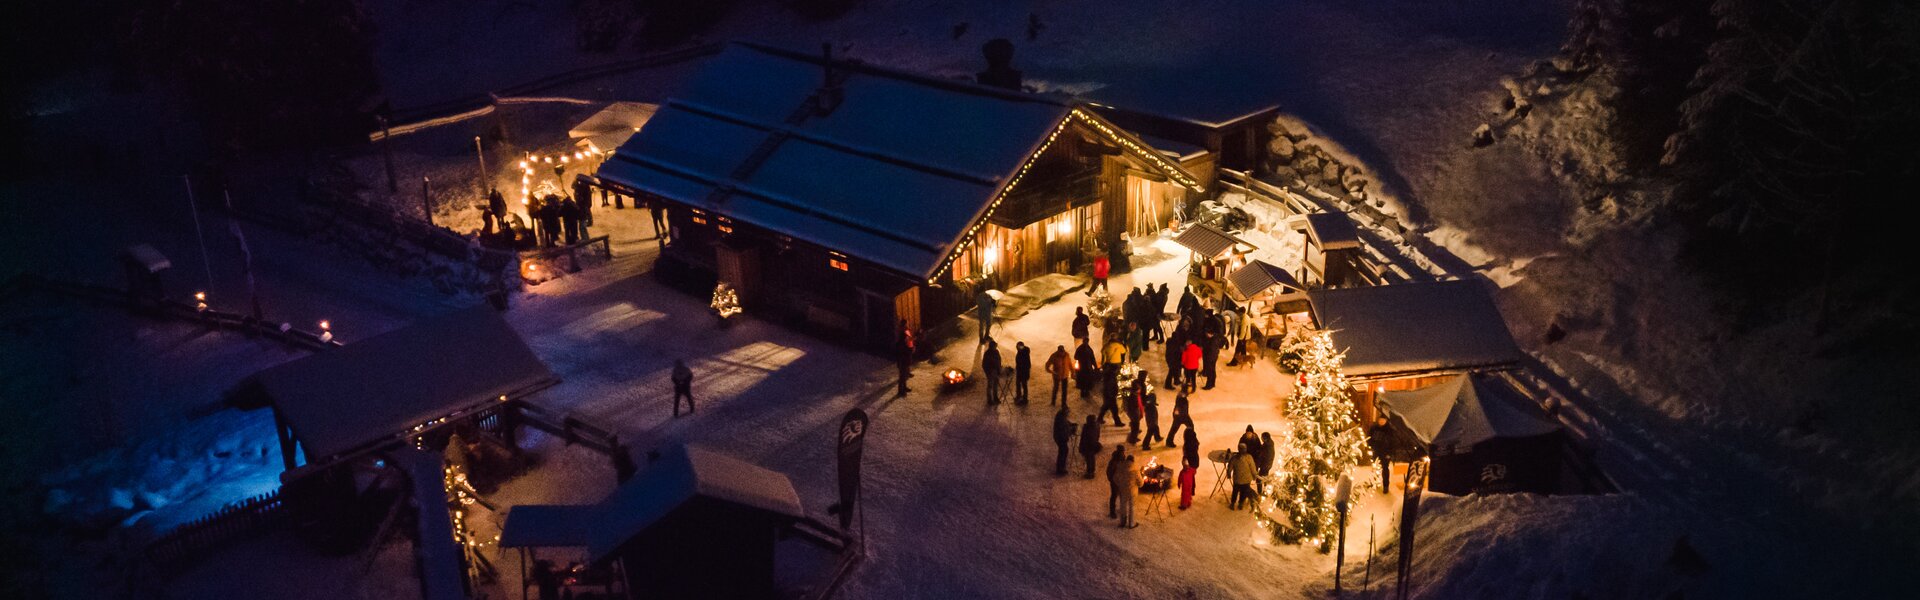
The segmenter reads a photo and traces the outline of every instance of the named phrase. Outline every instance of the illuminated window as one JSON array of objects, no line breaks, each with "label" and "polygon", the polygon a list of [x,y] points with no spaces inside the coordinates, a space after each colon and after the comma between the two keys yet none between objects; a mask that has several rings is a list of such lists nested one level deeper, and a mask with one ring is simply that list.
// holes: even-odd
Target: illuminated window
[{"label": "illuminated window", "polygon": [[691,217],[692,223],[704,225],[707,224],[707,220],[704,218],[699,216],[695,216]]},{"label": "illuminated window", "polygon": [[731,226],[722,224],[717,226],[718,231],[725,233],[732,233],[733,229]]},{"label": "illuminated window", "polygon": [[829,265],[836,270],[845,271],[849,271],[849,264],[844,260],[829,258]]}]

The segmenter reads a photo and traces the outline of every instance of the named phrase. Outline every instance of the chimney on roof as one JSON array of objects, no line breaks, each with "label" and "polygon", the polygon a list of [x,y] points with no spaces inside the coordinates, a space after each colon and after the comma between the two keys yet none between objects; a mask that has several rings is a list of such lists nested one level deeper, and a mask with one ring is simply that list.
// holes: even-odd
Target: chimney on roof
[{"label": "chimney on roof", "polygon": [[831,43],[823,43],[823,83],[814,96],[814,107],[817,115],[824,116],[830,113],[839,106],[844,96],[843,84],[846,73],[836,69],[832,51]]},{"label": "chimney on roof", "polygon": [[1023,89],[1023,78],[1021,72],[1010,67],[1014,52],[1014,44],[1003,38],[996,38],[983,44],[982,51],[988,65],[986,70],[979,72],[976,76],[976,83],[1018,91]]}]

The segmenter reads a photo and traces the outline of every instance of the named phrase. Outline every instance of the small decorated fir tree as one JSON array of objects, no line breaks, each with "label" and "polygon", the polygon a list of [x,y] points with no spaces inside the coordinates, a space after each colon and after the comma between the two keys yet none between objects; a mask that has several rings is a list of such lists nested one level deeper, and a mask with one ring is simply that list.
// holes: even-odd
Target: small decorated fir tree
[{"label": "small decorated fir tree", "polygon": [[1332,485],[1354,466],[1370,460],[1364,430],[1357,421],[1341,366],[1344,354],[1336,350],[1327,331],[1306,336],[1308,342],[1302,349],[1299,374],[1294,393],[1286,405],[1291,428],[1281,444],[1277,512],[1286,518],[1269,518],[1276,540],[1286,543],[1311,545],[1324,554],[1330,550],[1336,535],[1337,514],[1332,502]]}]

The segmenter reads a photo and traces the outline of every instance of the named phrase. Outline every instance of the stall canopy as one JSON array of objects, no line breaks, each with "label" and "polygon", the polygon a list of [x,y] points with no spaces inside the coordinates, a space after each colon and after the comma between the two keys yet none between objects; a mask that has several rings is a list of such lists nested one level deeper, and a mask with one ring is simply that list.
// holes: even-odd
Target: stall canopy
[{"label": "stall canopy", "polygon": [[1281,294],[1305,290],[1293,276],[1280,267],[1257,259],[1228,275],[1228,281],[1235,293],[1242,299],[1248,299],[1275,287],[1282,287]]},{"label": "stall canopy", "polygon": [[1253,246],[1232,235],[1206,224],[1195,224],[1175,237],[1174,242],[1193,251],[1200,257],[1206,259],[1218,258],[1237,245]]},{"label": "stall canopy", "polygon": [[603,151],[612,151],[624,143],[635,133],[641,130],[658,109],[656,104],[634,102],[614,102],[569,130],[569,137],[581,145],[591,143],[596,148]]},{"label": "stall canopy", "polygon": [[304,449],[310,463],[392,441],[431,421],[536,391],[558,381],[555,376],[499,314],[483,304],[426,320],[416,324],[263,370],[244,381],[237,393],[242,404],[264,403],[272,406]]},{"label": "stall canopy", "polygon": [[1317,290],[1307,292],[1313,316],[1321,328],[1330,330],[1335,345],[1346,353],[1343,371],[1350,378],[1360,381],[1510,367],[1525,359],[1483,284],[1475,280],[1450,281]]},{"label": "stall canopy", "polygon": [[1561,427],[1536,409],[1509,384],[1492,375],[1476,374],[1456,376],[1423,388],[1383,392],[1377,400],[1414,440],[1435,455],[1455,454],[1468,451],[1474,446],[1496,438],[1520,438],[1544,435],[1558,431]]},{"label": "stall canopy", "polygon": [[598,561],[616,550],[623,544],[695,499],[704,498],[789,519],[798,519],[806,516],[799,497],[789,478],[782,474],[736,458],[695,446],[686,446],[666,453],[633,479],[623,485],[597,507],[600,514],[589,535],[588,546],[592,560]]},{"label": "stall canopy", "polygon": [[1306,230],[1311,239],[1323,250],[1332,250],[1360,248],[1360,241],[1357,229],[1347,215],[1337,212],[1309,213],[1305,218]]}]

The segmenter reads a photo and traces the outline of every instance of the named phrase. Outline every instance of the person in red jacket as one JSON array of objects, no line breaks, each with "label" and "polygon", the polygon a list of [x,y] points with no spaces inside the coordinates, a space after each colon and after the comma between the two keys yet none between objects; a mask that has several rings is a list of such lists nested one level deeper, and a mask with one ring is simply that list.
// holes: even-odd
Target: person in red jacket
[{"label": "person in red jacket", "polygon": [[1198,372],[1202,365],[1203,351],[1199,345],[1189,341],[1182,353],[1182,365],[1184,374],[1183,391],[1190,393],[1194,391]]},{"label": "person in red jacket", "polygon": [[1107,291],[1107,281],[1110,269],[1110,264],[1109,260],[1105,255],[1095,257],[1092,267],[1092,271],[1093,281],[1088,290],[1088,295],[1092,295],[1093,290],[1096,288],[1103,291]]}]

